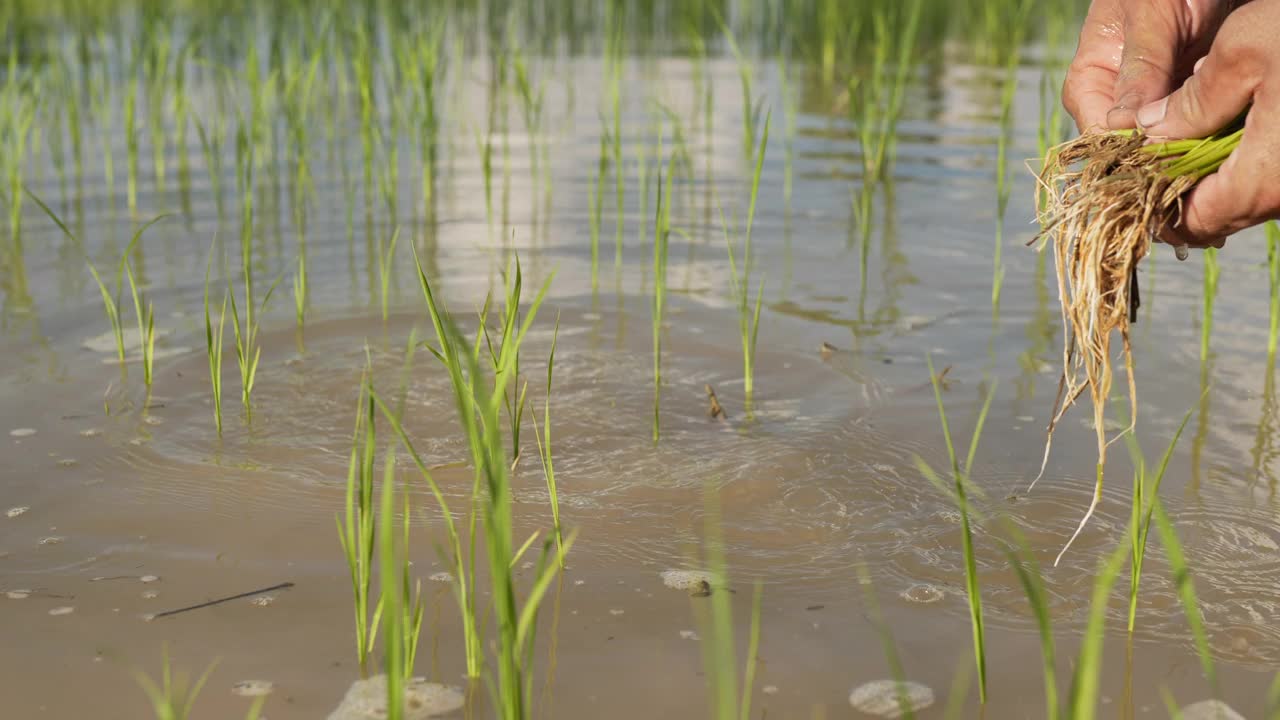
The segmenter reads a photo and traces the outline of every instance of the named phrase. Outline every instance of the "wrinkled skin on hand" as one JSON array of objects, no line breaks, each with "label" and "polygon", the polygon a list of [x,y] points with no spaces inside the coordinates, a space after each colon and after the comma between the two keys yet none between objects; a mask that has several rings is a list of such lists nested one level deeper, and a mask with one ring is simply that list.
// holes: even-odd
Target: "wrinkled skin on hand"
[{"label": "wrinkled skin on hand", "polygon": [[1077,51],[1064,83],[1063,102],[1082,132],[1140,127],[1152,137],[1163,139],[1199,138],[1214,134],[1247,112],[1242,143],[1218,171],[1204,179],[1186,196],[1180,225],[1166,229],[1161,239],[1177,246],[1222,247],[1228,234],[1280,217],[1280,47],[1274,36],[1280,27],[1280,0],[1095,0],[1083,26]]},{"label": "wrinkled skin on hand", "polygon": [[1206,56],[1176,91],[1141,108],[1135,118],[1148,134],[1156,137],[1187,138],[1204,137],[1220,130],[1247,112],[1241,143],[1216,173],[1205,178],[1185,197],[1182,225],[1167,232],[1165,241],[1197,247],[1221,246],[1227,235],[1280,216],[1280,45],[1275,38],[1280,25],[1280,0],[1254,0],[1231,13],[1217,33]]},{"label": "wrinkled skin on hand", "polygon": [[1094,0],[1083,24],[1076,53],[1066,75],[1062,96],[1063,103],[1081,131],[1134,128],[1138,109],[1169,94],[1191,74],[1196,61],[1207,52],[1216,33],[1232,9],[1232,0]]}]

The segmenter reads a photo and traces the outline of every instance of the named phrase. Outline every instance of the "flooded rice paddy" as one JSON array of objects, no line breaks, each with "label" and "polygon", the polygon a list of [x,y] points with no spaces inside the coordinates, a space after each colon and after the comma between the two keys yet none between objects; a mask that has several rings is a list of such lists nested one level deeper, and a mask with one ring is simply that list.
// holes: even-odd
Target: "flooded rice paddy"
[{"label": "flooded rice paddy", "polygon": [[[192,717],[241,717],[259,694],[270,719],[330,717],[357,679],[350,578],[333,520],[344,512],[353,426],[366,366],[380,389],[403,388],[403,423],[453,508],[467,506],[473,475],[447,372],[425,351],[404,371],[409,337],[435,342],[412,254],[467,333],[517,255],[529,298],[549,278],[549,292],[520,352],[530,402],[510,483],[517,542],[553,522],[532,420],[541,421],[547,356],[557,338],[551,404],[560,514],[577,538],[541,609],[530,714],[556,718],[709,717],[703,654],[711,596],[727,593],[744,650],[755,584],[763,588],[753,715],[777,718],[892,716],[898,705],[868,697],[891,673],[880,631],[888,627],[920,717],[942,717],[973,673],[959,511],[915,466],[948,466],[926,359],[945,371],[943,397],[960,447],[989,388],[996,389],[971,479],[984,494],[974,532],[987,624],[988,703],[959,699],[958,717],[1044,717],[1037,628],[995,517],[1011,520],[1042,567],[1065,692],[1100,562],[1125,536],[1131,484],[1125,452],[1115,445],[1101,510],[1057,567],[1051,564],[1089,504],[1096,455],[1085,411],[1067,415],[1044,478],[1031,493],[1062,356],[1053,260],[1023,246],[1035,236],[1031,178],[1020,161],[1033,157],[1071,29],[1071,8],[1038,8],[1063,17],[1056,39],[1032,33],[1011,63],[951,15],[925,24],[909,70],[887,170],[871,179],[849,76],[866,77],[868,60],[843,48],[828,77],[813,35],[789,34],[785,2],[775,15],[728,14],[749,59],[750,91],[771,116],[752,233],[751,293],[763,281],[752,398],[747,401],[735,289],[754,161],[743,150],[743,72],[713,20],[701,26],[705,55],[645,24],[619,62],[598,17],[562,38],[546,27],[519,32],[463,3],[444,12],[431,157],[423,163],[419,91],[397,58],[395,18],[370,14],[375,98],[363,102],[348,44],[322,50],[288,32],[289,12],[214,26],[178,6],[163,21],[174,34],[154,117],[146,84],[133,90],[126,38],[143,38],[127,2],[95,33],[40,10],[3,78],[34,114],[30,128],[6,117],[4,143],[24,142],[20,182],[65,221],[78,246],[27,196],[4,243],[0,341],[0,600],[7,637],[0,658],[6,717],[143,718],[149,707],[132,671],[159,675],[162,649],[193,678],[217,658]],[[1150,460],[1193,409],[1160,494],[1186,548],[1223,698],[1247,717],[1260,717],[1280,654],[1275,386],[1266,351],[1270,289],[1261,231],[1248,231],[1223,251],[1207,356],[1202,356],[1204,263],[1159,252],[1144,268],[1136,348],[1141,440]],[[1163,687],[1182,706],[1211,697],[1163,551],[1151,540],[1132,639],[1125,633],[1126,601],[1110,603],[1098,716],[1164,716]],[[426,602],[415,672],[436,684],[417,691],[466,703],[449,717],[497,714],[484,684],[467,685],[453,571],[438,503],[401,456],[410,495],[411,569]],[[226,322],[222,434],[217,433],[205,345],[206,273],[211,255],[214,325],[227,282],[243,297],[242,250],[262,301],[259,362],[250,418],[243,412],[231,320]],[[129,286],[121,296],[127,378],[86,255],[107,281],[138,226],[163,213],[130,251],[130,271],[155,311],[154,385],[145,387]],[[653,443],[653,232],[660,186],[672,174],[671,226],[661,357],[660,441]],[[998,308],[991,302],[1001,141],[1009,174]],[[707,573],[703,551],[708,513],[717,512],[729,569],[727,583]],[[537,87],[540,121],[522,114],[520,82]],[[305,317],[300,328],[292,292],[305,253]],[[80,83],[45,99],[30,82],[56,86],[64,69]],[[316,56],[314,96],[291,95]],[[306,138],[295,146],[290,109],[300,104]],[[256,139],[236,134],[259,111],[266,119]],[[512,568],[523,589],[535,574],[532,557]],[[731,267],[721,209],[739,256]],[[725,412],[709,418],[709,387]],[[524,41],[519,77],[510,48]],[[237,167],[253,145],[248,181]],[[858,202],[870,186],[871,223]],[[259,106],[253,80],[270,89]]]}]

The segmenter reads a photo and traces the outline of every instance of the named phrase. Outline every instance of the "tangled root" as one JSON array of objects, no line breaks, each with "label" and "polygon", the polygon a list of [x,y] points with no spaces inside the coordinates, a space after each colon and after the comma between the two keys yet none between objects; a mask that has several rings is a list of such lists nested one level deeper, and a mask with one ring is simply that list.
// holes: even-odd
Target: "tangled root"
[{"label": "tangled root", "polygon": [[1116,330],[1120,334],[1130,400],[1129,431],[1136,423],[1138,406],[1129,329],[1139,305],[1137,265],[1150,251],[1153,240],[1162,229],[1181,220],[1181,197],[1196,181],[1190,176],[1171,178],[1161,171],[1159,157],[1141,150],[1145,138],[1140,134],[1089,133],[1054,148],[1038,175],[1037,199],[1042,230],[1035,241],[1053,247],[1064,331],[1062,374],[1051,414],[1041,468],[1032,488],[1044,473],[1056,425],[1087,388],[1092,404],[1098,451],[1096,485],[1090,508],[1055,561],[1055,566],[1080,533],[1099,504],[1107,447],[1104,417],[1113,377],[1111,341]]}]

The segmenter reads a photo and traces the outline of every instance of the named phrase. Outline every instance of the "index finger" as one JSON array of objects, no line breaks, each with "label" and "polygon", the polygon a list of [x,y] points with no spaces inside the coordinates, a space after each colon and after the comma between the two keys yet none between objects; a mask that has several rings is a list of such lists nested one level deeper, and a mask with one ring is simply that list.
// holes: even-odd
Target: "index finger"
[{"label": "index finger", "polygon": [[1079,130],[1083,132],[1093,129],[1105,129],[1107,113],[1115,103],[1114,92],[1124,44],[1123,16],[1118,3],[1113,0],[1095,0],[1091,5],[1080,32],[1077,48],[1064,80],[1062,95],[1063,105],[1075,120]]},{"label": "index finger", "polygon": [[1075,70],[1070,70],[1064,82],[1062,94],[1064,106],[1074,119],[1078,129],[1081,133],[1107,128],[1107,114],[1115,103],[1114,92],[1116,72],[1104,67],[1093,65]]}]

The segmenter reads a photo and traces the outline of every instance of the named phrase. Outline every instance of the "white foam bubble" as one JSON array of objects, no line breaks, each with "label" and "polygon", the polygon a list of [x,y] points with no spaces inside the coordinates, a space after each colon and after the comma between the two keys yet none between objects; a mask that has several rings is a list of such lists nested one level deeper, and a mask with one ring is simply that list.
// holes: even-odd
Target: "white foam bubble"
[{"label": "white foam bubble", "polygon": [[1194,703],[1181,709],[1181,717],[1185,720],[1245,720],[1241,714],[1222,701],[1212,699]]},{"label": "white foam bubble", "polygon": [[52,616],[57,616],[68,615],[74,612],[75,608],[71,606],[61,606],[53,608],[48,611],[48,614]]},{"label": "white foam bubble", "polygon": [[712,581],[712,574],[706,571],[692,570],[669,569],[661,572],[661,576],[665,585],[670,588],[684,590],[692,590],[703,589],[706,585],[710,585]]},{"label": "white foam bubble", "polygon": [[927,604],[935,603],[941,600],[945,597],[945,592],[939,587],[929,584],[916,584],[906,589],[899,594],[905,600],[912,602]]},{"label": "white foam bubble", "polygon": [[267,680],[244,680],[233,684],[231,691],[234,694],[243,697],[260,697],[268,695],[274,690],[274,683]]},{"label": "white foam bubble", "polygon": [[449,572],[442,571],[430,575],[428,579],[433,582],[448,583],[454,582],[455,578],[453,574]]},{"label": "white foam bubble", "polygon": [[139,578],[139,582],[146,583],[151,583],[156,582],[160,580],[159,576],[155,575],[144,575]]},{"label": "white foam bubble", "polygon": [[16,589],[5,592],[5,594],[8,599],[15,600],[20,600],[27,599],[33,591],[25,589]]},{"label": "white foam bubble", "polygon": [[923,684],[909,681],[898,682],[893,680],[876,680],[857,687],[850,693],[849,700],[852,707],[864,713],[893,720],[904,715],[904,709],[913,713],[931,706],[934,702],[934,694],[931,688]]},{"label": "white foam bubble", "polygon": [[[445,714],[461,708],[465,703],[465,696],[460,688],[427,682],[424,678],[413,678],[407,684],[405,691],[405,720],[423,720]],[[349,689],[338,707],[328,716],[328,720],[381,720],[387,716],[387,687],[385,675],[377,675],[370,678],[356,681]]]},{"label": "white foam bubble", "polygon": [[9,435],[15,438],[24,438],[32,436],[36,434],[36,430],[32,428],[17,428],[9,431]]},{"label": "white foam bubble", "polygon": [[[111,356],[104,358],[104,362],[117,362],[119,349],[114,331],[110,331],[85,339],[82,343],[82,347],[90,351]],[[144,334],[136,328],[130,327],[123,327],[119,341],[123,346],[127,355],[140,353],[143,344]],[[169,335],[171,330],[155,327],[154,332],[156,339]],[[154,353],[158,356],[162,349],[156,349]]]},{"label": "white foam bubble", "polygon": [[17,507],[13,507],[6,511],[6,517],[11,518],[15,518],[29,511],[31,507],[27,506],[19,506]]}]

